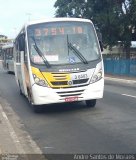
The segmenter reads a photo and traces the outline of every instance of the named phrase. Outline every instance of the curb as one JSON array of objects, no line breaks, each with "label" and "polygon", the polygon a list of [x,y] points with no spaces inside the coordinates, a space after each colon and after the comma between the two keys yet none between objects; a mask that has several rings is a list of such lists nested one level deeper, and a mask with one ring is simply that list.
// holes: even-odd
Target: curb
[{"label": "curb", "polygon": [[[38,147],[36,143],[31,137],[27,131],[23,130],[22,126],[18,120],[18,117],[12,109],[13,108],[7,108],[10,107],[6,105],[3,107],[0,103],[0,160],[18,160],[16,159],[23,160],[47,160],[46,155],[47,154],[43,154],[42,150]],[[12,116],[9,119],[8,115]],[[13,124],[14,122],[14,126]]]},{"label": "curb", "polygon": [[[8,118],[1,105],[0,104],[0,108],[1,122],[1,126],[0,124],[1,130],[1,137],[2,139],[3,136],[3,141],[1,138],[1,141],[2,141],[1,144],[3,144],[0,148],[1,155],[3,152],[6,153],[4,152],[9,153],[7,152],[12,153],[18,153],[25,154],[25,153],[17,136]],[[10,144],[10,148],[9,146]]]}]

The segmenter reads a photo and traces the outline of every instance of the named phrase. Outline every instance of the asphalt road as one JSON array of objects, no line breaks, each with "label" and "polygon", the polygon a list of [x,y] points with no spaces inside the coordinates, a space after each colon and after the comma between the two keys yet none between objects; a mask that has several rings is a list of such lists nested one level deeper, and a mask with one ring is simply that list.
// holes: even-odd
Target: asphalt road
[{"label": "asphalt road", "polygon": [[106,81],[105,84],[104,98],[97,101],[96,107],[91,109],[87,108],[84,102],[75,103],[69,104],[57,104],[45,106],[43,113],[39,114],[34,113],[33,110],[27,101],[25,97],[19,95],[19,91],[16,84],[14,75],[5,73],[6,72],[0,72],[0,90],[1,104],[4,106],[6,102],[10,105],[11,109],[13,109],[19,117],[19,122],[24,125],[24,128],[41,149],[44,154],[49,154],[46,158],[53,159],[51,154],[72,154],[81,153],[92,154],[99,153],[104,154],[106,153],[111,154],[115,153],[116,154],[121,153],[125,154],[132,153],[136,153],[136,87],[132,84],[128,85],[121,83]]}]

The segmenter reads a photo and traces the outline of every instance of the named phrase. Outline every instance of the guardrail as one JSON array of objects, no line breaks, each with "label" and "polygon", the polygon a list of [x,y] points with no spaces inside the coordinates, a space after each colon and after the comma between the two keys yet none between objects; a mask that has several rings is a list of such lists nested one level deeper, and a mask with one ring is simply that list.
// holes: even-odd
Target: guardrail
[{"label": "guardrail", "polygon": [[121,60],[123,59],[117,60],[113,60],[105,59],[104,61],[104,65],[105,73],[110,74],[118,75],[131,76],[136,76],[136,60]]}]

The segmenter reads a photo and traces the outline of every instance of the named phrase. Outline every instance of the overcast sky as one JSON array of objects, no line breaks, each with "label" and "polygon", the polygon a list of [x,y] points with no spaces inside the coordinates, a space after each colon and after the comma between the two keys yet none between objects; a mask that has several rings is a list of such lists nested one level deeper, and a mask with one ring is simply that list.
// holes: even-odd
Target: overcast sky
[{"label": "overcast sky", "polygon": [[29,20],[34,20],[42,18],[50,18],[54,17],[55,12],[55,8],[53,7],[56,0],[0,0],[0,34],[2,34],[8,36],[8,38],[15,38],[15,36],[19,30],[20,30],[24,23],[28,21]]}]

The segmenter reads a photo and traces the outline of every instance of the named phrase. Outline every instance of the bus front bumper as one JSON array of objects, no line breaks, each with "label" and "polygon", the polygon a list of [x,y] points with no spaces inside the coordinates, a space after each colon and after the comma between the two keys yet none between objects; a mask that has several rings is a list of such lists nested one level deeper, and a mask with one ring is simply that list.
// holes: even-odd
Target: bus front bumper
[{"label": "bus front bumper", "polygon": [[102,79],[92,84],[90,84],[87,86],[75,88],[70,88],[56,89],[48,88],[36,85],[36,84],[32,86],[33,100],[33,104],[36,105],[50,104],[55,103],[60,103],[76,101],[80,101],[94,99],[98,99],[103,98],[104,83],[104,79]]}]

